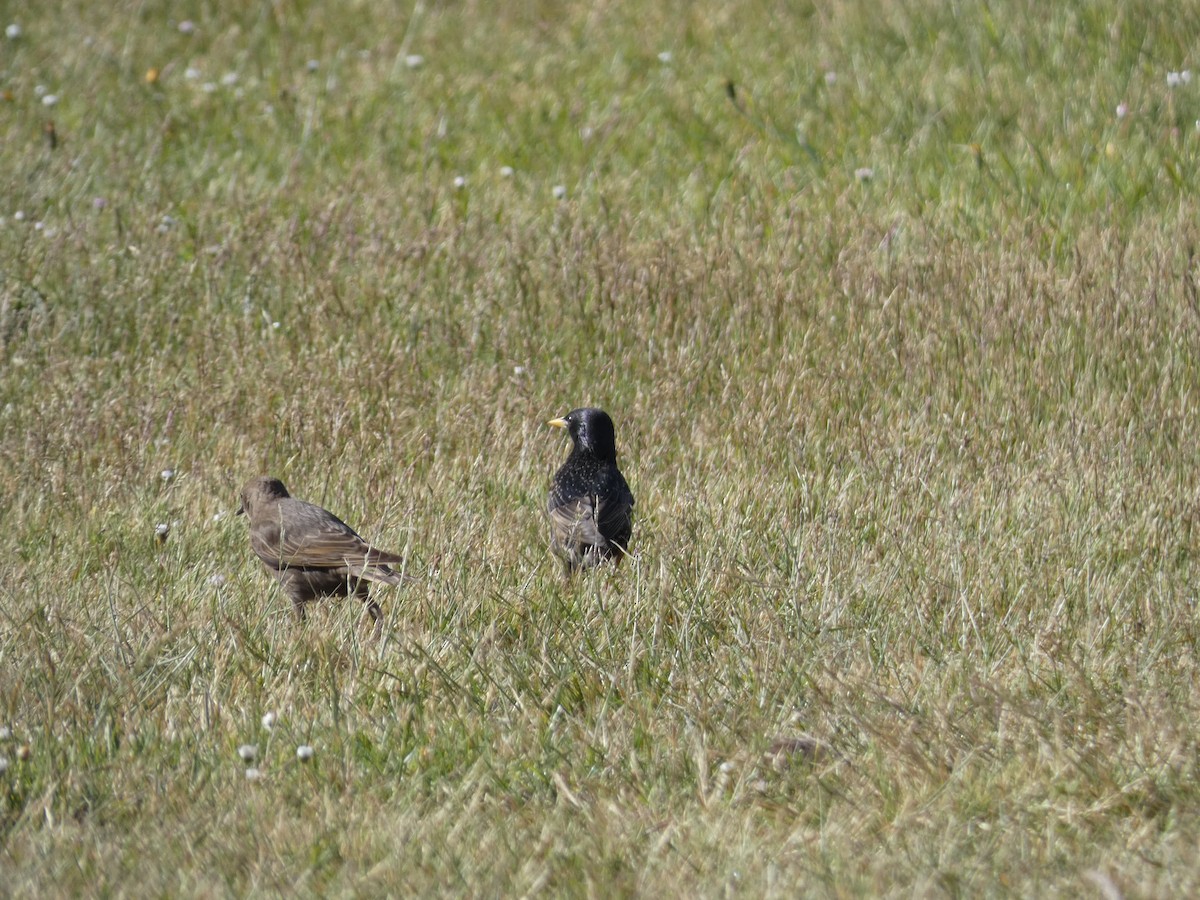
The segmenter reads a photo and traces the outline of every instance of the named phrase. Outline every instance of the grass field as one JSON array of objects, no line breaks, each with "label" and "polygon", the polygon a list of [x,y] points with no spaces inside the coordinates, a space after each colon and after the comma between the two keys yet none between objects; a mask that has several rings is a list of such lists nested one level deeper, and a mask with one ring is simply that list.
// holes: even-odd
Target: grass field
[{"label": "grass field", "polygon": [[[1200,239],[1200,6],[1147,0],[831,3],[201,3],[49,1],[0,7],[0,275],[0,895],[89,895],[1008,896],[1180,897],[1200,893],[1200,699],[1198,666]],[[360,604],[324,603],[299,627],[233,514],[243,482],[269,472],[406,558],[417,584],[377,590],[388,628],[374,643]],[[547,547],[544,494],[568,447],[546,420],[583,404],[608,409],[637,506],[631,562],[566,583]]]}]

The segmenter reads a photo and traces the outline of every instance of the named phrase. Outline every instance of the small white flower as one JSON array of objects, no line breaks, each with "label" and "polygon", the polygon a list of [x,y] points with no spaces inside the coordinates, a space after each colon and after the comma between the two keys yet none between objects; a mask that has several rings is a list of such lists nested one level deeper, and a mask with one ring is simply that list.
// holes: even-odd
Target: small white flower
[{"label": "small white flower", "polygon": [[45,226],[43,222],[39,220],[39,221],[34,222],[33,227],[34,231],[39,232],[43,230]]},{"label": "small white flower", "polygon": [[244,744],[239,746],[237,751],[240,758],[245,762],[251,762],[256,758],[258,750],[257,745],[249,744]]},{"label": "small white flower", "polygon": [[567,194],[567,188],[563,185],[555,185],[552,189],[552,194],[555,199],[561,200],[565,198]]},{"label": "small white flower", "polygon": [[296,753],[297,759],[303,762],[310,761],[314,755],[314,749],[311,745],[303,744],[297,747]]},{"label": "small white flower", "polygon": [[43,105],[48,107],[56,105],[59,101],[59,97],[54,94],[47,94],[41,98]]},{"label": "small white flower", "polygon": [[11,739],[12,735],[11,728],[8,726],[0,726],[0,741],[7,741]]},{"label": "small white flower", "polygon": [[41,84],[37,84],[34,88],[34,92],[35,96],[40,97],[44,96],[48,93],[48,89],[45,85]]},{"label": "small white flower", "polygon": [[22,222],[25,220],[26,216],[25,212],[23,210],[19,210],[14,213],[13,217],[15,221]]},{"label": "small white flower", "polygon": [[155,528],[155,534],[157,539],[161,541],[165,540],[169,534],[170,530],[170,526],[166,523],[158,523]]},{"label": "small white flower", "polygon": [[271,324],[272,330],[279,330],[281,327],[281,322],[277,321],[273,321]]},{"label": "small white flower", "polygon": [[9,766],[9,760],[5,756],[0,756],[0,774],[6,772]]},{"label": "small white flower", "polygon": [[309,59],[306,64],[306,68],[308,72],[314,72],[318,71],[320,67],[320,62],[316,59]]},{"label": "small white flower", "polygon": [[463,176],[456,176],[453,181],[453,184],[456,189],[461,190],[466,187],[466,178]]},{"label": "small white flower", "polygon": [[165,468],[160,474],[161,479],[165,482],[169,482],[175,478],[175,471],[170,468]]},{"label": "small white flower", "polygon": [[229,72],[221,77],[221,85],[228,87],[232,87],[238,83],[239,77],[236,72]]},{"label": "small white flower", "polygon": [[260,779],[261,773],[259,769],[255,767],[248,767],[245,772],[245,777],[250,781],[256,781]]},{"label": "small white flower", "polygon": [[824,79],[827,86],[832,86],[836,84],[838,76],[835,71],[830,70],[825,72]]},{"label": "small white flower", "polygon": [[224,516],[224,511],[219,511],[213,515],[212,520],[213,522],[220,521]]},{"label": "small white flower", "polygon": [[854,174],[856,179],[860,181],[868,181],[873,179],[875,174],[873,169],[869,167],[862,167],[855,170]]},{"label": "small white flower", "polygon": [[215,93],[217,89],[216,83],[209,81],[211,82],[206,82],[201,86],[201,90],[205,93]]},{"label": "small white flower", "polygon": [[514,170],[512,166],[505,165],[500,168],[499,173],[502,177],[507,178],[511,178],[514,174]]},{"label": "small white flower", "polygon": [[723,774],[729,774],[735,770],[734,762],[726,760],[721,763],[718,770]]},{"label": "small white flower", "polygon": [[425,59],[422,55],[416,54],[406,55],[404,61],[407,68],[414,69],[418,68],[424,65]]},{"label": "small white flower", "polygon": [[1116,111],[1116,117],[1119,119],[1123,119],[1128,113],[1128,106],[1124,102],[1117,104]]},{"label": "small white flower", "polygon": [[226,584],[227,580],[225,575],[221,573],[215,573],[209,577],[208,582],[211,586],[219,588]]},{"label": "small white flower", "polygon": [[261,721],[263,728],[268,730],[272,729],[276,721],[276,714],[272,711],[267,711],[262,717]]},{"label": "small white flower", "polygon": [[663,51],[658,53],[657,57],[660,62],[664,64],[668,64],[672,62],[673,58],[671,51]]},{"label": "small white flower", "polygon": [[186,35],[194,34],[196,30],[196,26],[194,22],[190,20],[182,20],[177,27],[179,32]]},{"label": "small white flower", "polygon": [[6,27],[5,32],[6,37],[11,40],[18,39],[22,34],[22,29],[20,25],[16,23],[11,23]]},{"label": "small white flower", "polygon": [[103,197],[95,197],[92,204],[94,210],[102,210],[106,208],[109,202]]},{"label": "small white flower", "polygon": [[524,375],[526,371],[526,366],[516,365],[513,370],[513,374],[518,377]]},{"label": "small white flower", "polygon": [[185,69],[184,74],[185,79],[190,80],[198,80],[201,76],[201,71],[195,67],[190,66]]},{"label": "small white flower", "polygon": [[1183,70],[1176,72],[1168,72],[1166,78],[1168,87],[1174,88],[1191,82],[1192,74],[1190,70]]}]

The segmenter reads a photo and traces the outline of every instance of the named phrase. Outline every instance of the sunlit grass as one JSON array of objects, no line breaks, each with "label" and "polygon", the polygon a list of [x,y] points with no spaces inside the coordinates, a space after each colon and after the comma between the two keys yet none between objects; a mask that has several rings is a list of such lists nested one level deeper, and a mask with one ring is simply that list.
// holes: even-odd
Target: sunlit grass
[{"label": "sunlit grass", "polygon": [[[1185,896],[1197,891],[1197,624],[1194,553],[1200,316],[1194,255],[1200,78],[1190,42],[1200,15],[1177,4],[1001,5],[561,4],[520,7],[251,4],[243,10],[62,2],[10,13],[0,51],[0,490],[6,522],[0,557],[0,844],[8,893],[635,894],[1086,894],[1108,885],[1133,896]],[[406,556],[417,584],[375,591],[388,627],[376,642],[359,603],[319,605],[302,628],[251,552],[235,494],[249,477],[268,472]],[[547,548],[544,493],[567,448],[544,420],[581,404],[607,408],[636,501],[633,560],[568,584]]]}]

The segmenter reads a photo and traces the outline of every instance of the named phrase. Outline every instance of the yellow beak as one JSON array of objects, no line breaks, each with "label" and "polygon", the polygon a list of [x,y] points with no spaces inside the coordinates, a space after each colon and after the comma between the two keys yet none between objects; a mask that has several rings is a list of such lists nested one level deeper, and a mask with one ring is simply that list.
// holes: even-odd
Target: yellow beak
[{"label": "yellow beak", "polygon": [[567,419],[559,417],[548,421],[547,425],[558,428],[568,428]]}]

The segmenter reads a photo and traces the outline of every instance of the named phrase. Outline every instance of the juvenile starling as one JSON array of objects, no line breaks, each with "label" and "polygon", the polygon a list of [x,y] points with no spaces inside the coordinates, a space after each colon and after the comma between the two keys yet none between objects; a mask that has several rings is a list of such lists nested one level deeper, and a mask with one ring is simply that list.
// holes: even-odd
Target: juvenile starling
[{"label": "juvenile starling", "polygon": [[239,514],[246,514],[249,521],[251,547],[291,600],[300,621],[305,618],[304,604],[325,596],[354,596],[364,601],[378,631],[382,618],[380,607],[368,597],[367,582],[372,581],[396,585],[407,579],[387,564],[404,562],[401,556],[371,547],[345,523],[324,508],[291,497],[281,481],[268,477],[258,477],[249,482],[241,492]]},{"label": "juvenile starling", "polygon": [[626,480],[618,469],[614,425],[607,413],[595,408],[580,408],[549,422],[550,426],[568,429],[573,443],[572,452],[554,477],[548,501],[552,549],[565,560],[568,573],[594,566],[604,560],[615,557],[618,564],[626,554],[632,530],[631,515],[634,499]]}]

